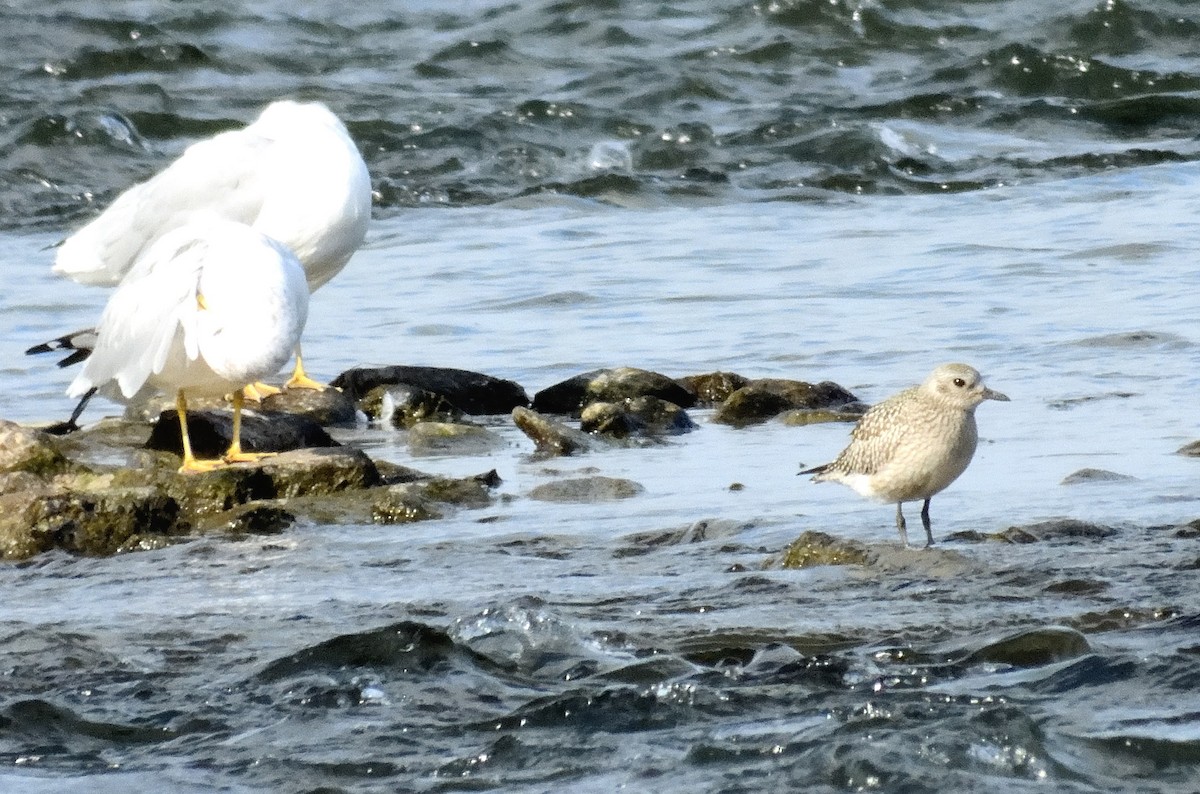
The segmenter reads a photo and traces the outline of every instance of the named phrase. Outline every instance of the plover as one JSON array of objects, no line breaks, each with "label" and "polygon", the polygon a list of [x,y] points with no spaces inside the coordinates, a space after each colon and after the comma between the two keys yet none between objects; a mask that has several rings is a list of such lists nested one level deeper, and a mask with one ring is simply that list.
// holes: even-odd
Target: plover
[{"label": "plover", "polygon": [[953,363],[940,366],[920,385],[901,392],[872,407],[860,420],[852,432],[852,441],[832,463],[805,470],[799,474],[814,474],[813,482],[832,481],[846,484],[865,497],[897,505],[896,522],[902,543],[908,546],[906,524],[902,511],[902,502],[924,500],[921,516],[929,546],[933,543],[929,510],[931,498],[952,483],[969,465],[977,446],[976,407],[985,400],[1009,401],[1008,397],[984,386],[979,372],[965,364]]}]

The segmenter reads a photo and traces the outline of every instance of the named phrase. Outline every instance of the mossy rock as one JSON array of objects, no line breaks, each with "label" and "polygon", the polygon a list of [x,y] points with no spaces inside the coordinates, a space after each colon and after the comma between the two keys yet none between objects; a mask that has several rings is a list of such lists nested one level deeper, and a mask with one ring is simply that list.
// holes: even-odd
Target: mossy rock
[{"label": "mossy rock", "polygon": [[802,381],[782,379],[759,379],[750,382],[730,395],[717,409],[712,421],[738,427],[763,422],[791,409],[824,409],[837,408],[857,401],[852,393],[835,383],[828,381],[815,384]]},{"label": "mossy rock", "polygon": [[185,534],[189,527],[182,514],[178,502],[156,487],[116,488],[93,492],[59,492],[34,495],[18,515],[6,515],[0,522],[0,544],[5,558],[20,559],[55,548],[78,554],[92,556],[110,555],[129,547],[143,537]]},{"label": "mossy rock", "polygon": [[46,433],[28,428],[6,420],[0,420],[0,473],[24,472],[40,477],[47,477],[80,468],[65,457],[52,437]]},{"label": "mossy rock", "polygon": [[665,435],[676,435],[692,431],[697,428],[684,409],[674,403],[651,396],[642,396],[622,400],[618,402],[594,402],[585,407],[581,414],[581,430],[588,433],[620,439],[631,437],[653,437]]},{"label": "mossy rock", "polygon": [[732,393],[748,384],[750,379],[735,373],[718,371],[710,373],[686,376],[677,381],[696,396],[696,407],[713,407],[725,401]]},{"label": "mossy rock", "polygon": [[780,558],[771,561],[770,566],[791,569],[799,569],[827,565],[867,565],[876,557],[865,545],[854,541],[844,540],[823,532],[815,531],[806,531],[788,546]]},{"label": "mossy rock", "polygon": [[535,443],[537,454],[544,456],[567,456],[596,449],[605,445],[593,436],[542,415],[536,411],[527,408],[519,407],[512,410],[512,417],[516,426]]},{"label": "mossy rock", "polygon": [[616,402],[646,396],[655,397],[675,404],[683,408],[693,407],[696,400],[695,395],[676,381],[662,374],[630,367],[596,370],[578,375],[542,390],[535,395],[532,408],[538,412],[577,415],[588,405],[597,402]]}]

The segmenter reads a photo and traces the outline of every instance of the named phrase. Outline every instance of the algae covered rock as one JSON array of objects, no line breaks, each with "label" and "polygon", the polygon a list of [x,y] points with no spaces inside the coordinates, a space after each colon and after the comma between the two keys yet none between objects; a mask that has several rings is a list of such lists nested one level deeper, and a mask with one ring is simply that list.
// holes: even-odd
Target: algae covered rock
[{"label": "algae covered rock", "polygon": [[779,567],[797,569],[827,565],[864,565],[870,563],[876,555],[865,545],[856,541],[842,539],[823,532],[815,531],[806,531],[791,544],[773,564]]},{"label": "algae covered rock", "polygon": [[513,409],[512,418],[517,427],[535,443],[537,453],[546,456],[564,456],[593,450],[605,446],[603,442],[594,436],[543,416],[536,411],[527,408],[520,407]]},{"label": "algae covered rock", "polygon": [[71,469],[73,465],[62,453],[52,437],[46,433],[28,428],[6,420],[0,420],[0,473],[24,472],[41,477],[48,477]]},{"label": "algae covered rock", "polygon": [[676,435],[692,431],[697,428],[684,409],[674,403],[651,396],[642,396],[614,402],[594,402],[585,407],[581,414],[581,431],[617,438],[625,438],[633,436],[649,436]]},{"label": "algae covered rock", "polygon": [[594,402],[616,402],[646,396],[653,397],[670,402],[685,409],[693,406],[696,401],[695,394],[674,380],[662,374],[630,367],[596,370],[578,375],[535,393],[532,408],[538,412],[578,415],[583,408]]},{"label": "algae covered rock", "polygon": [[66,491],[34,495],[16,515],[5,511],[0,523],[0,551],[6,559],[21,559],[56,548],[88,556],[110,555],[136,544],[142,537],[181,534],[188,530],[177,502],[157,488],[115,488],[93,492]]},{"label": "algae covered rock", "polygon": [[523,388],[515,382],[461,369],[400,365],[376,368],[355,368],[342,373],[331,384],[343,390],[349,398],[356,401],[360,400],[377,387],[403,384],[440,395],[463,413],[475,415],[487,415],[508,413],[515,407],[529,405],[529,399]]},{"label": "algae covered rock", "polygon": [[748,384],[750,379],[735,373],[717,371],[710,373],[687,376],[677,379],[683,386],[696,395],[696,407],[713,407],[725,401],[732,393]]},{"label": "algae covered rock", "polygon": [[744,426],[765,421],[785,411],[793,409],[828,409],[841,407],[858,401],[854,395],[839,385],[829,381],[814,384],[802,381],[783,379],[767,378],[752,381],[735,391],[718,407],[712,421],[735,426]]}]

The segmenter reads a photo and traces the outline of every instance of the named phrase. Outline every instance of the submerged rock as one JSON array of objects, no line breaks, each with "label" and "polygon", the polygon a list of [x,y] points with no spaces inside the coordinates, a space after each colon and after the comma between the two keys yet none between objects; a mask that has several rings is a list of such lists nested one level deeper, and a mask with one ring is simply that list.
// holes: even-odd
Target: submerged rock
[{"label": "submerged rock", "polygon": [[1177,454],[1180,454],[1186,456],[1200,457],[1200,440],[1191,442],[1177,450]]},{"label": "submerged rock", "polygon": [[532,408],[538,412],[578,415],[583,408],[594,402],[616,402],[646,396],[659,398],[686,409],[692,407],[696,401],[695,394],[674,380],[658,373],[630,367],[600,369],[578,375],[535,393]]},{"label": "submerged rock", "polygon": [[529,497],[539,501],[572,503],[590,503],[619,500],[636,496],[644,491],[643,486],[631,480],[599,476],[561,480],[537,486],[530,491]]},{"label": "submerged rock", "polygon": [[519,407],[512,411],[513,420],[517,427],[535,443],[537,453],[546,456],[564,456],[593,450],[605,446],[601,439],[546,417],[531,409]]},{"label": "submerged rock", "polygon": [[1081,656],[1092,651],[1090,645],[1082,633],[1071,628],[1054,626],[1038,628],[1013,634],[988,642],[977,648],[970,650],[961,662],[969,664],[987,663],[992,664],[1004,664],[1020,668],[1031,668]]},{"label": "submerged rock", "polygon": [[[279,452],[312,447],[332,447],[338,445],[321,426],[311,419],[299,415],[280,413],[262,413],[245,410],[242,415],[241,442],[242,449],[249,452]],[[218,458],[227,451],[232,440],[233,414],[220,411],[188,411],[188,430],[193,452],[199,458]],[[161,412],[146,443],[148,449],[171,452],[182,456],[181,438],[178,415],[174,410]]]},{"label": "submerged rock", "polygon": [[1060,485],[1070,485],[1094,482],[1106,482],[1137,481],[1136,477],[1105,470],[1093,468],[1084,468],[1069,475],[1061,481]]},{"label": "submerged rock", "polygon": [[486,454],[504,445],[503,439],[492,431],[480,426],[460,423],[427,421],[416,424],[409,430],[408,437],[409,448],[415,454],[438,454],[477,455]]},{"label": "submerged rock", "polygon": [[718,371],[716,372],[682,377],[677,381],[696,396],[696,407],[713,407],[725,401],[732,393],[748,384],[750,379],[738,374]]},{"label": "submerged rock", "polygon": [[950,535],[948,539],[969,542],[999,541],[1009,543],[1030,543],[1057,540],[1064,538],[1090,538],[1095,539],[1106,538],[1116,534],[1116,530],[1106,526],[1069,518],[1060,518],[1019,526],[1014,526],[997,533],[983,533],[975,531],[957,532]]},{"label": "submerged rock", "polygon": [[734,392],[718,407],[712,421],[739,427],[766,421],[785,411],[795,409],[828,409],[839,408],[857,402],[857,398],[838,384],[828,381],[815,384],[794,380],[767,378],[752,381]]},{"label": "submerged rock", "polygon": [[581,431],[620,439],[635,436],[647,436],[676,435],[692,431],[698,427],[679,405],[649,395],[612,402],[594,402],[585,407],[581,414]]},{"label": "submerged rock", "polygon": [[440,395],[465,414],[486,415],[509,413],[515,407],[529,405],[529,399],[523,388],[515,382],[469,371],[449,368],[398,365],[378,368],[358,368],[342,372],[331,384],[342,389],[351,400],[359,401],[375,387],[404,384]]}]

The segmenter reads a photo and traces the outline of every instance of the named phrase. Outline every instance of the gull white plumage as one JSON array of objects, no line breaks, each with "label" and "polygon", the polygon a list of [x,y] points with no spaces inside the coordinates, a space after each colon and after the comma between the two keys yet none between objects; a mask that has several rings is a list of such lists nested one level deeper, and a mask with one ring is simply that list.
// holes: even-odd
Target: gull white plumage
[{"label": "gull white plumage", "polygon": [[[120,282],[149,247],[165,234],[199,217],[216,217],[244,224],[288,247],[302,265],[310,292],[337,275],[364,240],[370,216],[372,187],[364,161],[342,122],[324,104],[285,101],[272,102],[251,125],[192,144],[179,158],[156,176],[125,191],[101,214],[66,240],[59,248],[53,271],[81,283],[112,286]],[[305,374],[298,342],[295,371],[288,385],[322,388]],[[34,351],[71,347],[71,334]]]},{"label": "gull white plumage", "polygon": [[288,248],[246,225],[219,219],[197,219],[162,235],[140,255],[108,303],[98,324],[95,348],[67,392],[74,398],[98,388],[105,395],[126,400],[154,391],[174,392],[181,428],[184,457],[181,471],[204,470],[222,463],[194,458],[187,433],[186,396],[234,394],[234,436],[225,463],[261,457],[241,451],[240,439],[242,389],[248,384],[272,375],[286,363],[303,330],[307,315],[309,292],[301,264]]},{"label": "gull white plumage", "polygon": [[929,546],[933,544],[929,511],[930,499],[948,486],[963,473],[971,461],[977,445],[976,407],[986,400],[1009,401],[1008,397],[985,386],[980,373],[968,365],[955,363],[940,366],[920,385],[901,392],[872,407],[860,420],[852,432],[852,441],[832,463],[805,470],[799,474],[814,474],[813,482],[830,481],[844,483],[864,497],[897,504],[896,521],[902,544],[907,546],[906,524],[902,511],[902,502],[924,500],[921,516]]}]

